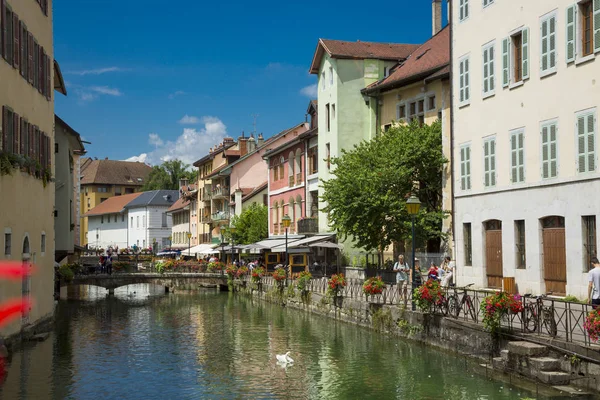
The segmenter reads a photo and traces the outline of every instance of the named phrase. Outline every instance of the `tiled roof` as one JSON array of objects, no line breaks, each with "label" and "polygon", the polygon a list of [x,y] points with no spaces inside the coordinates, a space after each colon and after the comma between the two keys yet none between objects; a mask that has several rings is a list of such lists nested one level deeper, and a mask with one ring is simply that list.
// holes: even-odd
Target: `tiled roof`
[{"label": "tiled roof", "polygon": [[152,169],[150,166],[139,162],[133,162],[113,160],[92,160],[86,157],[81,164],[81,184],[105,184],[135,186],[143,186]]},{"label": "tiled roof", "polygon": [[367,87],[364,91],[369,92],[377,90],[391,89],[411,83],[417,80],[424,79],[439,72],[439,70],[449,66],[450,60],[450,28],[447,26],[413,52],[405,62],[394,70],[388,77]]},{"label": "tiled roof", "polygon": [[167,211],[167,212],[171,212],[181,210],[188,206],[190,202],[186,199],[182,197],[183,198],[179,198]]},{"label": "tiled roof", "polygon": [[230,143],[225,143],[220,146],[219,147],[200,159],[193,163],[193,166],[199,167],[207,161],[215,158],[216,155],[231,147],[235,146],[238,142],[234,142]]},{"label": "tiled roof", "polygon": [[241,154],[240,150],[225,150],[224,155],[227,156],[240,156]]},{"label": "tiled roof", "polygon": [[252,189],[248,193],[244,192],[244,188],[242,188],[243,195],[242,199],[242,203],[243,202],[251,198],[256,194],[265,189],[268,187],[268,182],[264,182],[264,183]]},{"label": "tiled roof", "polygon": [[310,73],[314,74],[318,73],[322,58],[326,51],[331,58],[362,59],[373,59],[403,61],[420,45],[415,44],[380,43],[376,42],[365,42],[359,41],[355,42],[335,40],[320,39],[316,49],[310,69]]},{"label": "tiled roof", "polygon": [[126,205],[128,209],[134,207],[155,206],[171,206],[178,200],[179,196],[179,192],[176,190],[154,190],[152,191],[142,192],[139,197],[138,197]]},{"label": "tiled roof", "polygon": [[109,198],[92,209],[82,216],[94,216],[99,215],[119,213],[124,209],[126,205],[135,199],[143,193],[134,193],[132,194],[127,194],[119,196],[114,196]]},{"label": "tiled roof", "polygon": [[208,175],[204,177],[205,181],[207,179],[210,179],[214,177],[221,171],[227,167],[228,167],[232,164],[225,164],[215,169]]}]

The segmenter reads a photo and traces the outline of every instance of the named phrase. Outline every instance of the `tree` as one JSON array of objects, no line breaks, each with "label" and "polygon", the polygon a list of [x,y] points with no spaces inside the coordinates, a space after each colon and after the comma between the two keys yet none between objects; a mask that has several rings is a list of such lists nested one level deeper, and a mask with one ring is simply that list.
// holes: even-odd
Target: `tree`
[{"label": "tree", "polygon": [[172,160],[163,162],[160,166],[154,166],[150,173],[147,181],[142,189],[143,191],[164,189],[162,190],[178,190],[180,179],[186,178],[190,183],[194,183],[196,181],[197,171],[191,170],[189,165],[184,163],[180,160]]},{"label": "tree", "polygon": [[350,150],[343,150],[341,156],[331,160],[334,178],[323,182],[324,192],[322,199],[326,204],[323,211],[328,213],[330,225],[343,237],[351,237],[359,247],[369,250],[383,249],[393,243],[409,237],[411,233],[411,216],[407,213],[406,201],[411,194],[415,194],[421,201],[421,209],[415,220],[417,238],[421,241],[446,237],[441,228],[442,221],[448,214],[441,209],[442,199],[442,170],[446,160],[442,152],[441,124],[437,122],[430,125],[420,126],[415,120],[411,125],[396,125],[385,133],[368,142],[364,141]]},{"label": "tree", "polygon": [[232,222],[236,229],[234,235],[236,243],[245,244],[255,243],[268,237],[268,208],[261,204],[254,204],[243,210],[241,214],[233,217]]}]

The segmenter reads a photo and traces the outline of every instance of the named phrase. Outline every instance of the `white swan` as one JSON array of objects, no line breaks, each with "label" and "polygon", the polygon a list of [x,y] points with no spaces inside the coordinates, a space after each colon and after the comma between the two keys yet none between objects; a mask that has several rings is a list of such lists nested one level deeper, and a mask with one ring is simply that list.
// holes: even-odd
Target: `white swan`
[{"label": "white swan", "polygon": [[292,363],[295,361],[289,356],[290,352],[289,350],[288,352],[282,355],[276,355],[277,360],[278,362],[287,364],[288,363]]}]

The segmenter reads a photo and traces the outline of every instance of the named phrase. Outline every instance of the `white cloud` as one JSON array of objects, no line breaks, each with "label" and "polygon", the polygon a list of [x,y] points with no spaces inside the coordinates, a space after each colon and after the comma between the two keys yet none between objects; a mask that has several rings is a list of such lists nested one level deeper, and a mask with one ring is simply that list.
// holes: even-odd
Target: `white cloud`
[{"label": "white cloud", "polygon": [[118,72],[127,71],[127,69],[125,69],[118,67],[107,67],[105,68],[91,69],[87,70],[73,71],[67,71],[66,74],[83,76],[88,75],[99,75],[112,72]]},{"label": "white cloud", "polygon": [[175,92],[168,95],[169,100],[170,99],[173,99],[178,96],[186,94],[184,91],[179,90]]},{"label": "white cloud", "polygon": [[178,124],[187,125],[193,125],[198,124],[201,122],[199,118],[194,116],[190,116],[186,114],[183,118],[178,121],[180,123]]},{"label": "white cloud", "polygon": [[178,159],[189,165],[207,154],[209,149],[215,145],[222,142],[223,138],[226,137],[227,131],[225,124],[217,117],[206,116],[198,119],[204,125],[201,129],[189,128],[184,128],[182,134],[173,141],[169,140],[165,140],[157,134],[153,133],[149,134],[148,140],[149,144],[154,145],[155,149],[147,153],[143,153],[138,156],[128,158],[127,161],[138,161],[156,165],[168,160]]},{"label": "white cloud", "polygon": [[313,84],[302,88],[300,91],[301,94],[310,98],[313,99],[317,98],[318,92],[317,88],[317,84]]},{"label": "white cloud", "polygon": [[102,94],[113,96],[121,96],[122,94],[119,89],[115,88],[111,88],[106,86],[93,86],[89,88],[89,89],[95,92]]}]

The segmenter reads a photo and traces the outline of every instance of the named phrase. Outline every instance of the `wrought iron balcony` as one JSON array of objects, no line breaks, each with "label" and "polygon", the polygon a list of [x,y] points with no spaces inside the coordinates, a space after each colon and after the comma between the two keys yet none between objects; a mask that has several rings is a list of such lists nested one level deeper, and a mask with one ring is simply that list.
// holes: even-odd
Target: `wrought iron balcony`
[{"label": "wrought iron balcony", "polygon": [[229,187],[221,186],[223,187],[216,187],[216,188],[212,190],[212,194],[211,198],[214,199],[225,198],[229,198],[230,192],[230,191]]},{"label": "wrought iron balcony", "polygon": [[212,222],[222,221],[229,220],[229,212],[216,212],[218,213],[213,213],[211,217]]},{"label": "wrought iron balcony", "polygon": [[319,232],[319,227],[318,218],[305,218],[297,221],[298,230],[298,234],[315,234]]}]

